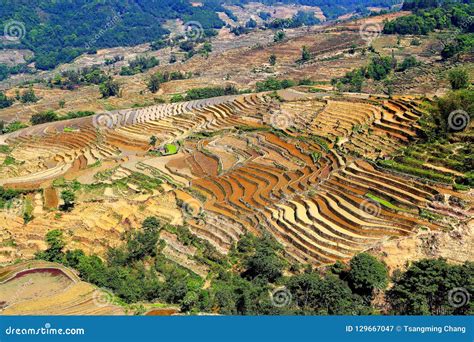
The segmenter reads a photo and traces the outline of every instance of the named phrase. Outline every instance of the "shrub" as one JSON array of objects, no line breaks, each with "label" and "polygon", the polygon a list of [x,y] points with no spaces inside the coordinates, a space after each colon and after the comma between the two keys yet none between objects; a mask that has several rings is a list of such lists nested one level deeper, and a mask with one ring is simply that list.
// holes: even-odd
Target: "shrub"
[{"label": "shrub", "polygon": [[388,283],[388,272],[384,264],[369,254],[365,253],[361,253],[353,257],[350,262],[350,270],[348,274],[349,284],[354,290],[362,295],[371,295],[374,289],[385,289]]},{"label": "shrub", "polygon": [[466,70],[461,68],[457,68],[452,70],[451,70],[448,75],[449,81],[453,90],[457,90],[467,88],[469,85],[469,76]]},{"label": "shrub", "polygon": [[295,82],[290,80],[285,79],[283,80],[278,80],[274,78],[270,77],[264,81],[256,83],[256,91],[258,92],[276,90],[284,89],[295,85]]},{"label": "shrub", "polygon": [[74,207],[75,199],[75,195],[73,191],[69,190],[63,190],[61,193],[61,199],[62,199],[64,203],[61,208],[61,210],[65,211],[69,211],[70,210]]},{"label": "shrub", "polygon": [[48,246],[48,247],[45,251],[39,252],[35,255],[36,259],[39,259],[54,262],[62,262],[64,256],[63,249],[65,246],[65,244],[63,236],[63,232],[60,230],[50,230],[46,235],[45,240]]},{"label": "shrub", "polygon": [[220,96],[229,95],[235,95],[239,93],[237,89],[233,86],[228,86],[224,87],[214,87],[196,88],[189,90],[186,95],[186,100],[193,100],[209,98]]},{"label": "shrub", "polygon": [[30,121],[32,125],[36,125],[51,122],[58,120],[58,114],[53,111],[49,110],[49,111],[42,112],[31,116]]},{"label": "shrub", "polygon": [[119,95],[120,87],[120,85],[115,81],[111,78],[109,78],[109,79],[99,85],[99,90],[103,98],[106,98]]},{"label": "shrub", "polygon": [[6,108],[12,105],[13,103],[13,99],[7,97],[4,93],[0,91],[0,109]]},{"label": "shrub", "polygon": [[36,97],[35,93],[32,87],[29,88],[29,89],[24,92],[23,93],[20,98],[20,101],[23,103],[33,103],[38,101],[39,99],[40,98]]}]

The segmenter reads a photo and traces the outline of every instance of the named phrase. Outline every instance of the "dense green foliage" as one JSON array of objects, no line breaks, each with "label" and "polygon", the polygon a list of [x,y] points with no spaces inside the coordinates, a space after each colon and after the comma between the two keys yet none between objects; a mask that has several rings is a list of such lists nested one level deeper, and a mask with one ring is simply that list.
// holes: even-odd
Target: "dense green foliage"
[{"label": "dense green foliage", "polygon": [[202,99],[220,96],[229,95],[235,95],[239,93],[237,89],[233,86],[227,86],[223,87],[213,87],[195,88],[187,91],[185,99],[188,100],[193,100]]},{"label": "dense green foliage", "polygon": [[306,25],[307,26],[316,25],[320,23],[319,19],[315,17],[314,12],[298,11],[292,18],[284,19],[279,18],[266,23],[265,26],[269,28],[276,29],[293,28],[302,26]]},{"label": "dense green foliage", "polygon": [[[423,260],[413,263],[406,272],[394,277],[394,285],[387,293],[387,297],[392,307],[393,313],[405,315],[465,315],[474,313],[474,309],[472,303],[469,299],[474,293],[474,265],[471,261],[461,265],[451,265],[442,259],[438,260]],[[462,306],[464,298],[467,298]]]},{"label": "dense green foliage", "polygon": [[58,120],[58,116],[55,112],[50,110],[51,111],[47,111],[36,114],[33,114],[30,119],[31,124],[33,125],[44,124],[42,123],[52,122]]},{"label": "dense green foliage", "polygon": [[[365,253],[355,256],[348,265],[338,262],[321,272],[299,265],[290,265],[282,257],[282,248],[271,236],[264,234],[260,237],[249,234],[242,237],[226,256],[222,256],[208,243],[192,234],[187,227],[164,224],[152,216],[143,221],[141,229],[129,231],[123,235],[124,243],[119,247],[109,249],[105,261],[95,255],[87,256],[80,250],[64,251],[65,246],[63,233],[55,229],[46,235],[47,249],[37,254],[38,259],[60,262],[77,270],[83,280],[111,290],[126,303],[145,301],[178,304],[184,312],[209,312],[238,315],[278,314],[319,315],[346,315],[373,314],[378,312],[371,304],[375,289],[384,290],[388,281],[387,269],[383,263]],[[464,288],[473,293],[473,263],[458,266],[449,265],[443,260],[423,260],[413,264],[405,273],[398,272],[393,280],[395,285],[387,292],[392,312],[398,314],[468,314],[471,309],[466,305],[455,308],[447,305],[447,293],[454,288]],[[192,245],[197,249],[196,260],[209,266],[212,274],[210,285],[204,288],[204,280],[189,270],[177,265],[161,253],[166,243],[158,238],[162,229],[174,234],[181,243],[188,246]]]},{"label": "dense green foliage", "polygon": [[66,189],[61,192],[60,196],[63,201],[63,203],[61,207],[61,210],[65,211],[69,211],[70,210],[74,207],[75,201],[75,194],[72,190],[68,189]]},{"label": "dense green foliage", "polygon": [[91,116],[95,114],[95,112],[91,111],[70,111],[65,116],[58,118],[61,119],[71,119],[84,117]]},{"label": "dense green foliage", "polygon": [[374,289],[385,289],[388,283],[388,273],[385,265],[369,254],[365,253],[358,254],[350,262],[350,270],[348,274],[349,283],[352,288],[364,294],[371,295]]},{"label": "dense green foliage", "polygon": [[23,128],[27,127],[27,125],[19,121],[14,121],[7,124],[6,125],[4,121],[0,121],[0,134],[4,134],[13,132]]},{"label": "dense green foliage", "polygon": [[169,32],[161,26],[166,20],[181,18],[184,22],[197,21],[206,29],[222,27],[224,23],[219,19],[216,11],[223,9],[217,1],[204,1],[202,6],[193,6],[189,1],[181,0],[162,0],[158,1],[146,0],[135,0],[124,2],[79,0],[75,1],[63,0],[54,1],[48,0],[22,0],[18,1],[2,0],[0,4],[0,21],[1,25],[0,32],[4,32],[4,27],[12,18],[25,24],[25,33],[20,42],[7,42],[3,45],[15,45],[31,49],[35,52],[35,59],[36,67],[40,69],[51,69],[60,63],[69,62],[85,51],[93,52],[99,48],[119,46],[130,46],[157,40]]},{"label": "dense green foliage", "polygon": [[48,246],[48,248],[44,251],[40,252],[35,256],[39,259],[55,262],[61,262],[63,258],[63,249],[66,245],[63,238],[63,232],[60,230],[50,230],[46,235],[45,240]]},{"label": "dense green foliage", "polygon": [[[451,131],[453,131],[452,127],[449,127],[450,115],[458,110],[465,112],[471,122],[474,118],[474,94],[473,90],[463,89],[462,90],[452,91],[445,96],[440,98],[434,103],[434,107],[432,113],[431,120],[434,120],[434,128],[431,133],[431,136],[440,136],[444,133]],[[467,124],[466,126],[462,128],[467,128]]]},{"label": "dense green foliage", "polygon": [[408,56],[398,65],[397,70],[401,72],[411,68],[415,67],[419,65],[419,63],[415,57],[413,56]]},{"label": "dense green foliage", "polygon": [[4,208],[9,205],[8,204],[8,203],[18,197],[21,193],[19,191],[11,189],[5,189],[4,187],[0,186],[0,208]]},{"label": "dense green foliage", "polygon": [[425,35],[435,30],[454,30],[456,34],[447,38],[443,41],[444,45],[441,55],[444,59],[450,58],[463,51],[467,51],[474,47],[474,22],[472,18],[474,15],[474,3],[468,0],[458,1],[444,1],[439,4],[436,0],[417,0],[404,3],[404,8],[415,11],[412,15],[400,17],[385,24],[384,33],[393,34],[418,34]]},{"label": "dense green foliage", "polygon": [[99,84],[106,81],[109,77],[97,66],[91,66],[93,67],[88,67],[77,70],[67,70],[55,76],[47,81],[47,85],[50,87],[58,87],[64,89],[72,90],[76,88],[81,85]]},{"label": "dense green foliage", "polygon": [[147,57],[139,56],[129,62],[129,65],[127,66],[122,67],[120,71],[120,75],[127,76],[134,75],[140,73],[142,73],[149,69],[159,65],[159,61],[156,57],[152,56],[153,57]]},{"label": "dense green foliage", "polygon": [[340,78],[336,78],[331,80],[332,85],[335,86],[339,90],[354,92],[361,92],[365,79],[372,79],[378,81],[386,79],[389,74],[393,71],[403,71],[411,67],[418,65],[413,59],[409,57],[404,60],[399,68],[397,68],[397,61],[395,58],[387,56],[383,57],[375,55],[367,66],[352,70],[344,76]]},{"label": "dense green foliage", "polygon": [[465,69],[457,68],[458,69],[454,69],[449,72],[449,79],[451,86],[453,90],[457,90],[461,89],[468,88],[469,84],[469,76],[466,70]]},{"label": "dense green foliage", "polygon": [[4,80],[5,79],[10,75],[12,75],[22,73],[31,73],[31,69],[26,66],[28,65],[24,64],[20,64],[13,66],[9,66],[5,64],[0,63],[0,81]]},{"label": "dense green foliage", "polygon": [[116,96],[120,94],[120,87],[119,83],[115,81],[111,78],[110,78],[100,84],[99,86],[99,90],[103,98],[107,98],[112,96]]},{"label": "dense green foliage", "polygon": [[179,71],[174,71],[172,72],[159,72],[152,75],[149,80],[147,84],[148,89],[153,93],[157,92],[160,88],[160,84],[174,80],[179,80],[191,77],[192,76],[191,72],[186,74]]},{"label": "dense green foliage", "polygon": [[300,61],[303,62],[309,61],[311,58],[311,54],[309,50],[306,46],[303,46],[302,48],[301,57]]},{"label": "dense green foliage", "polygon": [[14,101],[10,98],[6,96],[3,92],[0,91],[0,109],[6,108],[12,105]]},{"label": "dense green foliage", "polygon": [[71,111],[61,116],[57,113],[51,110],[47,111],[41,112],[37,114],[33,114],[29,121],[33,125],[43,124],[44,123],[56,121],[65,120],[84,117],[90,116],[96,113],[92,111]]},{"label": "dense green foliage", "polygon": [[256,85],[256,90],[257,92],[268,91],[284,89],[293,86],[297,84],[294,81],[285,79],[284,80],[280,80],[271,77],[271,78],[266,79],[265,81],[257,82]]},{"label": "dense green foliage", "polygon": [[21,103],[34,103],[38,101],[39,99],[36,95],[32,87],[29,87],[28,89],[23,92],[22,93],[19,99]]},{"label": "dense green foliage", "polygon": [[442,6],[433,6],[429,4],[423,4],[419,0],[417,5],[414,1],[411,5],[407,4],[403,6],[409,6],[413,5],[414,14],[398,18],[385,24],[384,33],[391,34],[420,34],[424,35],[437,29],[459,29],[464,32],[470,33],[474,33],[474,22],[470,19],[474,14],[474,3],[469,3],[443,2]]}]

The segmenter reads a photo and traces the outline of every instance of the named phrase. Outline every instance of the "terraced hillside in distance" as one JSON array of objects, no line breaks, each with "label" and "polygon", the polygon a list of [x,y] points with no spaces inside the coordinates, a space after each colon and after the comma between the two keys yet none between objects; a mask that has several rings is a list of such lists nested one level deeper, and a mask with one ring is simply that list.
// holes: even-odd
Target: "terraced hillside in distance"
[{"label": "terraced hillside in distance", "polygon": [[[1,186],[12,189],[30,189],[16,205],[2,213],[2,237],[11,242],[0,247],[3,262],[31,257],[45,246],[44,236],[50,229],[61,229],[70,237],[71,246],[98,253],[119,242],[122,233],[152,213],[168,223],[187,223],[192,233],[207,241],[224,255],[247,231],[258,235],[267,231],[282,245],[288,260],[318,267],[331,264],[338,260],[346,261],[359,252],[373,248],[391,240],[424,232],[447,229],[448,223],[431,222],[419,212],[444,212],[442,203],[454,194],[449,186],[388,171],[374,162],[417,140],[418,120],[424,113],[420,98],[412,96],[394,97],[304,92],[309,88],[300,87],[277,92],[229,96],[98,114],[94,116],[34,126],[1,137],[15,162],[2,168]],[[193,252],[168,235],[164,237],[168,245],[167,253],[177,262],[204,276],[208,269],[193,258]],[[72,211],[55,212],[61,205],[60,192],[72,186],[76,191],[77,203]],[[19,215],[29,205],[34,218],[26,224]],[[470,218],[469,209],[457,211],[456,219],[462,221]],[[150,145],[151,136],[156,140]]]}]

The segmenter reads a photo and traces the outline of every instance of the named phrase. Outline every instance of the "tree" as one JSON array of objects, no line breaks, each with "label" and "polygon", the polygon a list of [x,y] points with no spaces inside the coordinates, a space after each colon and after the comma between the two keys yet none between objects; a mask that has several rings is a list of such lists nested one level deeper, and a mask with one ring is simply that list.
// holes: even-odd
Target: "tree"
[{"label": "tree", "polygon": [[354,290],[362,295],[371,295],[374,289],[384,289],[388,283],[388,272],[385,265],[369,254],[365,253],[361,253],[353,257],[350,262],[350,270],[348,274],[349,284]]},{"label": "tree", "polygon": [[150,146],[154,146],[153,147],[155,146],[157,141],[157,137],[153,135],[152,137],[151,135],[149,142]]},{"label": "tree", "polygon": [[[472,121],[474,113],[474,93],[468,89],[462,89],[460,90],[450,92],[445,96],[437,100],[435,110],[433,117],[436,125],[436,135],[448,132],[455,129],[463,129],[467,128],[470,121]],[[458,119],[463,119],[458,122],[456,118],[449,117],[454,113],[460,113]],[[456,127],[450,127],[454,125]]]},{"label": "tree", "polygon": [[405,58],[399,66],[397,70],[398,71],[404,71],[410,68],[417,66],[419,63],[414,56],[409,56]]},{"label": "tree", "polygon": [[395,315],[472,315],[474,312],[472,304],[472,299],[474,287],[474,263],[468,261],[462,265],[450,265],[443,259],[425,259],[413,263],[404,273],[401,273],[393,279],[394,285],[386,294],[387,299]]},{"label": "tree", "polygon": [[245,27],[248,28],[256,28],[257,26],[257,22],[253,19],[251,18],[246,22]]},{"label": "tree", "polygon": [[277,31],[274,36],[274,42],[279,42],[283,40],[286,36],[285,32],[280,30],[281,31]]},{"label": "tree", "polygon": [[275,54],[271,54],[269,58],[269,64],[273,66],[277,63],[276,62],[277,58]]},{"label": "tree", "polygon": [[259,278],[264,279],[269,282],[273,282],[282,275],[282,271],[284,264],[281,259],[276,253],[282,248],[272,237],[266,235],[260,239],[256,240],[255,252],[251,256],[247,257],[244,263],[246,268],[243,274],[246,278],[252,279]]},{"label": "tree", "polygon": [[6,108],[12,105],[13,104],[13,100],[12,99],[7,97],[4,93],[0,91],[0,109]]},{"label": "tree", "polygon": [[311,271],[306,273],[293,276],[288,279],[287,284],[287,288],[292,295],[293,299],[299,311],[296,313],[314,315],[344,315],[357,313],[366,314],[369,309],[364,305],[361,297],[353,294],[348,284],[333,274],[327,274],[323,279],[316,273]]},{"label": "tree", "polygon": [[102,95],[103,98],[106,98],[119,95],[120,87],[120,85],[115,81],[111,78],[110,78],[99,85],[99,90]]},{"label": "tree", "polygon": [[126,245],[115,248],[111,248],[107,254],[108,263],[114,266],[126,266],[135,261],[142,260],[147,256],[154,257],[156,254],[156,248],[159,237],[159,232],[161,228],[161,223],[154,217],[148,217],[143,221],[141,230],[136,230],[129,232],[126,236]]},{"label": "tree", "polygon": [[57,230],[52,230],[47,233],[45,237],[45,240],[48,246],[48,247],[45,251],[36,253],[36,259],[40,259],[53,262],[61,262],[64,256],[63,249],[65,247],[65,243],[63,237],[63,231],[55,229]]},{"label": "tree", "polygon": [[468,88],[469,84],[469,75],[465,69],[460,68],[456,68],[456,69],[451,70],[448,75],[449,81],[453,90],[457,90],[461,89]]},{"label": "tree", "polygon": [[156,93],[160,88],[161,80],[158,74],[153,74],[150,78],[147,85],[149,90],[153,93]]},{"label": "tree", "polygon": [[311,54],[306,46],[303,46],[302,49],[301,61],[304,62],[305,62],[311,59]]},{"label": "tree", "polygon": [[62,199],[64,203],[61,208],[61,210],[65,211],[69,211],[70,210],[74,207],[75,201],[75,195],[73,191],[69,190],[63,190],[61,193],[61,199]]},{"label": "tree", "polygon": [[205,42],[203,45],[203,46],[200,51],[202,53],[207,55],[208,54],[211,52],[212,52],[212,44],[209,42]]},{"label": "tree", "polygon": [[177,58],[175,54],[171,54],[169,61],[170,64],[173,64],[177,62]]},{"label": "tree", "polygon": [[24,92],[23,93],[20,98],[20,101],[23,103],[33,103],[38,101],[39,100],[38,97],[36,97],[35,93],[32,87],[28,87],[30,88]]},{"label": "tree", "polygon": [[29,119],[32,125],[36,125],[44,123],[51,122],[58,120],[58,115],[54,111],[50,110],[48,111],[47,111],[32,115],[33,116]]}]

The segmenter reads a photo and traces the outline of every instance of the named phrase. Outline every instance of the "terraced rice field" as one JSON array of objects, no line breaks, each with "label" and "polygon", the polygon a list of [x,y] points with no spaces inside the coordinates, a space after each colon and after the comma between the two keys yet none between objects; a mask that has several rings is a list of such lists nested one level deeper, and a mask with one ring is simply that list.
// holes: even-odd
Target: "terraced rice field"
[{"label": "terraced rice field", "polygon": [[[12,155],[19,163],[1,169],[1,185],[12,188],[48,187],[53,179],[94,173],[96,163],[114,162],[117,166],[109,175],[108,183],[137,172],[160,179],[163,183],[157,197],[171,191],[182,210],[183,219],[194,234],[208,241],[224,254],[247,230],[260,235],[264,230],[270,233],[284,246],[287,259],[315,266],[327,265],[337,260],[347,260],[355,254],[388,240],[417,233],[420,228],[434,230],[441,228],[418,215],[421,208],[436,211],[434,204],[436,196],[451,194],[447,188],[423,183],[413,178],[387,172],[376,167],[371,161],[385,156],[417,139],[418,128],[417,121],[423,113],[419,106],[420,100],[412,97],[367,97],[326,95],[315,98],[294,90],[289,100],[281,102],[264,93],[223,97],[182,103],[161,105],[140,109],[101,114],[91,117],[36,126],[1,137],[13,150]],[[203,275],[206,271],[187,257],[192,251],[184,251],[168,236],[171,246],[166,252],[175,260]],[[180,148],[174,155],[160,156],[148,153],[150,136],[156,136],[158,148],[172,143]],[[74,128],[72,132],[63,132],[65,126]],[[165,213],[156,211],[155,215],[167,218]]]},{"label": "terraced rice field", "polygon": [[57,264],[37,261],[32,261],[1,268],[0,273],[0,314],[5,315],[76,315],[80,314],[93,315],[117,315],[124,314],[124,310],[107,299],[108,294],[80,280],[77,275],[66,268]]}]

